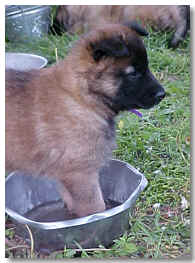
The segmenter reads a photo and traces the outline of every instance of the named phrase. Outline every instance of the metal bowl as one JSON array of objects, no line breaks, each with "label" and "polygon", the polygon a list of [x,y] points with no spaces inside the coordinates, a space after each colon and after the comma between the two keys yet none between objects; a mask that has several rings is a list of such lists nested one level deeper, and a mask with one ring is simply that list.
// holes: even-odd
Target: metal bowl
[{"label": "metal bowl", "polygon": [[5,8],[5,25],[6,37],[9,41],[14,42],[30,42],[35,39],[42,37],[48,34],[49,28],[51,21],[51,6],[43,5],[42,6],[38,5],[7,5]]},{"label": "metal bowl", "polygon": [[16,171],[9,175],[6,180],[6,212],[16,224],[16,229],[17,233],[30,243],[29,233],[27,230],[26,224],[32,231],[36,251],[51,252],[55,250],[67,248],[78,248],[78,244],[83,248],[94,248],[101,244],[105,246],[112,244],[114,239],[118,238],[127,230],[129,230],[129,213],[141,191],[146,187],[147,181],[143,174],[127,163],[117,160],[111,160],[109,165],[103,169],[100,174],[100,183],[105,202],[110,204],[111,208],[99,213],[80,218],[64,220],[65,214],[64,205],[57,190],[59,182],[42,176],[37,177]]},{"label": "metal bowl", "polygon": [[41,56],[36,55],[32,54],[24,53],[18,53],[6,52],[5,55],[5,65],[6,69],[14,69],[20,71],[26,71],[34,69],[39,69],[45,67],[47,64],[47,59]]}]

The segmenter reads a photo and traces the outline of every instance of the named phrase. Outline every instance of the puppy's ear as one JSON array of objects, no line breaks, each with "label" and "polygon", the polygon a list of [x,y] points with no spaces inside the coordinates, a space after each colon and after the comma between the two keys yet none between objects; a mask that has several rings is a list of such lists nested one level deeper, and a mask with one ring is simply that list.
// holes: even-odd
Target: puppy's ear
[{"label": "puppy's ear", "polygon": [[98,41],[100,42],[92,43],[90,44],[92,51],[92,55],[95,61],[97,61],[97,62],[102,59],[108,57],[124,57],[129,56],[129,51],[126,44],[125,43],[120,37],[112,37],[114,38],[105,39]]},{"label": "puppy's ear", "polygon": [[148,33],[145,28],[141,26],[138,22],[134,21],[130,21],[132,22],[128,22],[124,23],[124,25],[133,30],[137,32],[139,35],[144,36],[148,36]]}]

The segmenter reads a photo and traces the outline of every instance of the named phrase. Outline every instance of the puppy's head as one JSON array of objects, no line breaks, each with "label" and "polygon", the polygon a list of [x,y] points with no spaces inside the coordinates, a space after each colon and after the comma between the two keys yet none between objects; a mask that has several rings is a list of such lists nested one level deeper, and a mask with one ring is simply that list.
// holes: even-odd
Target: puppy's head
[{"label": "puppy's head", "polygon": [[149,69],[147,54],[142,40],[140,36],[144,36],[148,34],[143,28],[136,23],[133,22],[125,25],[107,25],[88,34],[78,43],[80,46],[79,59],[80,67],[85,75],[88,83],[89,92],[97,96],[116,113],[123,110],[129,110],[139,108],[148,109],[159,103],[165,97],[165,92],[162,86],[158,82]]}]

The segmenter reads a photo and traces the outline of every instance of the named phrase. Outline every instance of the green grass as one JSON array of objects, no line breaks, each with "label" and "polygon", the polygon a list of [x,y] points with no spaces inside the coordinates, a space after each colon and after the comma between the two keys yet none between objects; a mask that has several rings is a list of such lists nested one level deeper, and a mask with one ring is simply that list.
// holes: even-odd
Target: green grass
[{"label": "green grass", "polygon": [[[191,187],[190,168],[190,128],[191,108],[190,99],[191,95],[190,84],[190,52],[189,35],[177,50],[167,49],[167,39],[171,36],[168,34],[162,34],[150,31],[150,36],[144,39],[148,52],[151,70],[160,81],[165,88],[168,96],[157,106],[149,111],[141,110],[143,114],[142,118],[126,112],[117,117],[117,123],[116,128],[118,149],[114,152],[114,157],[128,162],[142,172],[146,177],[148,181],[148,186],[140,196],[137,201],[134,209],[129,218],[131,230],[123,235],[120,239],[114,241],[114,245],[109,248],[100,247],[93,251],[64,249],[64,251],[57,251],[48,256],[39,255],[34,252],[34,258],[72,258],[76,256],[84,258],[127,258],[138,259],[143,258],[170,259],[188,256],[191,254],[191,246],[190,235],[191,231],[190,218],[190,191]],[[73,42],[77,37],[71,37],[67,35],[60,37],[51,35],[28,45],[6,43],[6,51],[18,51],[34,53],[45,56],[52,65],[56,60],[56,48],[57,50],[58,58],[63,58],[71,47]],[[21,249],[21,240],[17,241],[14,230],[14,226],[7,217],[6,224],[6,241],[7,239],[6,254],[9,257],[20,258],[28,258],[32,256],[24,243]],[[182,198],[186,198],[187,202],[185,207],[182,206]],[[154,204],[160,204],[160,208],[155,208]]]},{"label": "green grass", "polygon": [[[32,53],[38,55],[40,55],[46,57],[48,61],[48,65],[55,63],[57,59],[62,59],[66,56],[68,50],[72,47],[72,43],[78,38],[77,36],[73,36],[69,34],[67,34],[63,37],[57,36],[51,34],[49,35],[44,37],[40,39],[34,40],[30,42],[26,43],[15,44],[8,42],[6,42],[5,47],[6,51],[9,52],[21,52]],[[56,57],[56,51],[57,53],[57,58]]]}]

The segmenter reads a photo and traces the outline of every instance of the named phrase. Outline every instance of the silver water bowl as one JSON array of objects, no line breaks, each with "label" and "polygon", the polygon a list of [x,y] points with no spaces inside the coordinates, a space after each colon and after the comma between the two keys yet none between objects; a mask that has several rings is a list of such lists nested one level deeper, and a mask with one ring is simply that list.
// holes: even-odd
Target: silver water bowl
[{"label": "silver water bowl", "polygon": [[43,5],[5,5],[5,27],[6,37],[9,41],[14,42],[30,42],[35,39],[40,38],[48,34],[49,29],[51,21],[51,6]]},{"label": "silver water bowl", "polygon": [[12,69],[20,71],[26,71],[34,69],[38,69],[42,68],[46,66],[48,62],[46,58],[37,55],[25,53],[18,53],[6,52],[5,55],[5,65],[6,69]]},{"label": "silver water bowl", "polygon": [[94,214],[81,218],[67,219],[65,207],[58,192],[58,182],[43,176],[38,177],[24,174],[16,171],[9,175],[6,179],[6,212],[16,224],[16,232],[30,244],[29,232],[27,229],[27,224],[32,233],[36,250],[49,253],[55,250],[67,248],[77,248],[80,246],[83,248],[94,248],[100,245],[107,246],[111,245],[114,239],[119,238],[125,231],[129,230],[129,213],[139,195],[147,185],[147,181],[143,174],[127,163],[117,160],[111,160],[109,166],[102,169],[100,176],[100,183],[105,203],[110,205],[104,212]]}]

